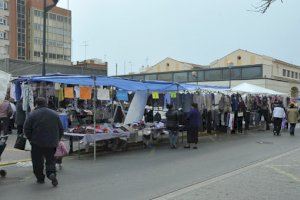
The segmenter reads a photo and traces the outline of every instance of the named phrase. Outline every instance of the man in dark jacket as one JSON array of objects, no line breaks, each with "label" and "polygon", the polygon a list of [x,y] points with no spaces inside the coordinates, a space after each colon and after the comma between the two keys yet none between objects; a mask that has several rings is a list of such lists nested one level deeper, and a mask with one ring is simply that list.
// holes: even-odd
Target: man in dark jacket
[{"label": "man in dark jacket", "polygon": [[58,182],[56,176],[56,172],[54,155],[59,141],[63,134],[63,127],[58,115],[55,111],[51,110],[46,107],[46,99],[42,97],[36,98],[36,109],[30,113],[24,124],[24,131],[26,136],[30,142],[32,146],[31,154],[33,166],[33,170],[36,177],[38,183],[44,183],[45,176],[43,172],[44,170],[44,158],[46,161],[46,173],[47,177],[51,180],[54,187],[57,186]]},{"label": "man in dark jacket", "polygon": [[173,149],[175,149],[177,148],[178,130],[178,115],[177,111],[173,109],[173,105],[169,104],[167,105],[168,111],[166,113],[166,127],[169,132],[170,143],[170,147]]}]

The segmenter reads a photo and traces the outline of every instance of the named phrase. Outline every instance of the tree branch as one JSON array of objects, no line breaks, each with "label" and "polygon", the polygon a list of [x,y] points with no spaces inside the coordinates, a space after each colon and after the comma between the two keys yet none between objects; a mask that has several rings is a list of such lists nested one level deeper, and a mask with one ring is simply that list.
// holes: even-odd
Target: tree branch
[{"label": "tree branch", "polygon": [[[255,7],[255,9],[256,11],[264,14],[268,10],[271,5],[272,4],[277,0],[261,0],[261,4],[260,5]],[[283,0],[279,0],[282,2],[283,4]]]}]

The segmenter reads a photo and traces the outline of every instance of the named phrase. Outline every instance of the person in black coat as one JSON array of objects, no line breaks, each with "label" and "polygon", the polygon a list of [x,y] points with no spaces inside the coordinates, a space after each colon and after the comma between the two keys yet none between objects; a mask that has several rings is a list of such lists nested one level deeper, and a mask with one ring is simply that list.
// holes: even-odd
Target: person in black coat
[{"label": "person in black coat", "polygon": [[190,144],[194,144],[194,149],[197,149],[198,138],[198,134],[200,125],[200,113],[198,109],[198,104],[194,103],[192,104],[192,108],[188,114],[187,132],[187,142],[188,144],[184,147],[186,148],[190,148]]},{"label": "person in black coat", "polygon": [[22,101],[23,101],[22,99],[18,101],[16,107],[16,120],[17,130],[17,134],[19,135],[23,133],[23,127],[26,117],[26,113],[23,109],[23,105]]},{"label": "person in black coat", "polygon": [[178,115],[177,111],[173,109],[173,105],[169,104],[167,105],[168,111],[166,113],[166,127],[169,132],[170,143],[170,147],[173,149],[175,149],[177,148],[178,132]]},{"label": "person in black coat", "polygon": [[56,148],[63,134],[63,126],[58,115],[55,111],[51,110],[47,107],[46,99],[42,97],[36,98],[36,109],[30,113],[25,122],[24,127],[24,132],[26,136],[30,142],[32,147],[31,152],[32,161],[34,174],[35,174],[38,183],[44,183],[45,176],[43,172],[44,170],[44,157],[46,161],[46,176],[51,180],[54,187],[57,186],[58,182],[56,176],[55,160],[54,155],[56,151]]}]

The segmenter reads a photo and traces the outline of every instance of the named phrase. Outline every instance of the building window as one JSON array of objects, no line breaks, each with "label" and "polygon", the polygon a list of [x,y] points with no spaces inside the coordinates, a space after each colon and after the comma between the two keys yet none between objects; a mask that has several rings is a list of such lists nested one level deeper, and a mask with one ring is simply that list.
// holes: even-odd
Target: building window
[{"label": "building window", "polygon": [[178,73],[174,73],[174,82],[180,82],[178,83],[183,82],[187,82],[188,80],[188,76],[187,72],[182,72]]},{"label": "building window", "polygon": [[286,77],[286,69],[283,69],[282,73],[284,77],[285,75]]},{"label": "building window", "polygon": [[222,80],[222,70],[218,69],[214,70],[211,70],[205,71],[205,80],[208,81],[213,81]]},{"label": "building window", "polygon": [[294,78],[294,72],[292,70],[291,74],[291,78]]},{"label": "building window", "polygon": [[295,79],[298,79],[298,74],[299,73],[295,72]]},{"label": "building window", "polygon": [[5,32],[0,32],[0,39],[6,40],[7,38],[7,33]]},{"label": "building window", "polygon": [[188,75],[188,81],[191,82],[196,82],[198,79],[198,72],[196,71],[192,71],[194,72],[189,72]]},{"label": "building window", "polygon": [[144,81],[144,76],[142,75],[134,75],[132,78],[133,80]]},{"label": "building window", "polygon": [[251,79],[262,78],[262,68],[260,67],[250,67],[252,68],[244,67],[246,68],[242,68],[242,79]]},{"label": "building window", "polygon": [[149,80],[157,80],[157,75],[155,74],[148,74],[150,75],[145,75],[145,79],[146,81]]},{"label": "building window", "polygon": [[290,77],[290,72],[291,71],[287,70],[287,77]]},{"label": "building window", "polygon": [[157,80],[158,79],[159,80],[171,82],[173,81],[173,74],[171,73],[164,73],[162,74],[158,74]]},{"label": "building window", "polygon": [[2,17],[0,17],[0,24],[3,25],[7,25],[7,19]]},{"label": "building window", "polygon": [[168,63],[166,63],[166,66],[169,67],[171,65]]},{"label": "building window", "polygon": [[8,10],[8,2],[1,0],[0,3],[0,9],[4,10]]}]

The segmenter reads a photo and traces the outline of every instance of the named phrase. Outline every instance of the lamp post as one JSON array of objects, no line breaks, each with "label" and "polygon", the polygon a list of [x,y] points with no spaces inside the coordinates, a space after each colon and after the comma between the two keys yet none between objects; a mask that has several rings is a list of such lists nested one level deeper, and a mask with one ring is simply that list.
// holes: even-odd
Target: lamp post
[{"label": "lamp post", "polygon": [[47,6],[47,0],[44,0],[44,5],[43,22],[43,59],[42,72],[42,76],[45,76],[46,74],[46,68],[45,64],[46,60],[46,26],[47,12],[49,11],[56,6],[59,0],[52,0],[53,4]]},{"label": "lamp post", "polygon": [[231,74],[231,65],[229,65],[229,89],[231,89],[231,79],[232,81]]}]

